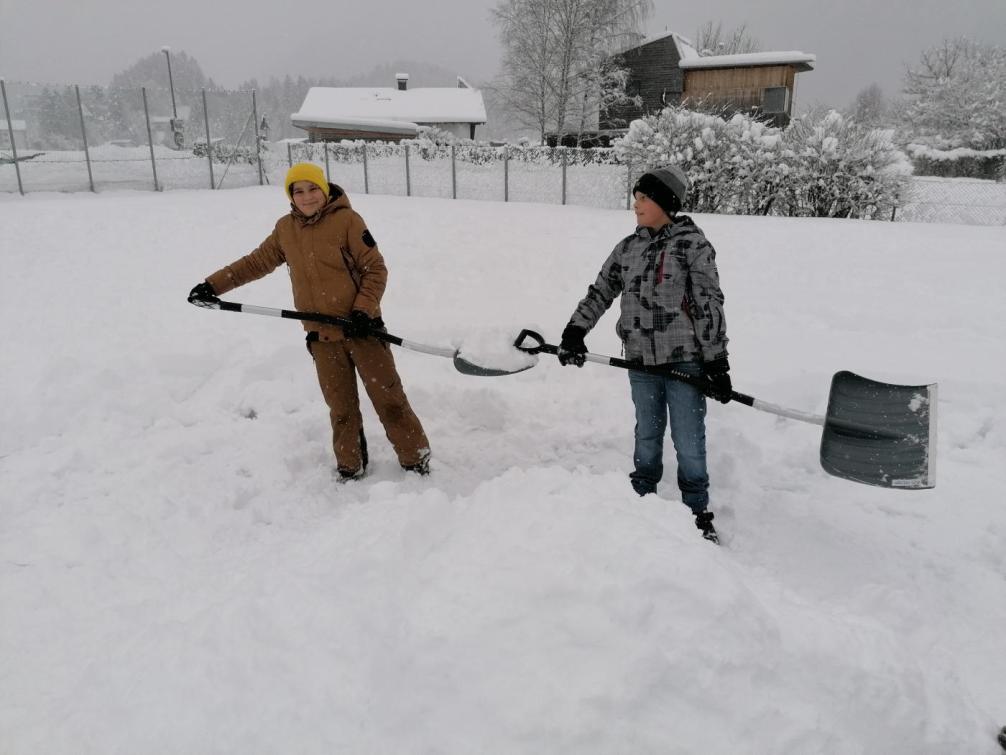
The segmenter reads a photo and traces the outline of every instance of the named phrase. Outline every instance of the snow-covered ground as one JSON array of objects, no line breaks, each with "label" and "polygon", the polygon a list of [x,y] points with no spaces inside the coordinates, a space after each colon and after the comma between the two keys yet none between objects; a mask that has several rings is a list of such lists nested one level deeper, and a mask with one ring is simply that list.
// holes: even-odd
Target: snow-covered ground
[{"label": "snow-covered ground", "polygon": [[[354,485],[334,484],[327,415],[297,322],[192,308],[184,296],[203,276],[251,249],[267,234],[286,204],[276,188],[1,197],[0,329],[0,753],[658,753],[995,754],[995,730],[1006,721],[1006,415],[1004,411],[1006,228],[708,216],[696,217],[719,251],[736,389],[794,408],[823,413],[831,374],[842,368],[899,384],[940,382],[938,485],[931,492],[877,489],[826,476],[817,463],[820,428],[735,406],[710,405],[709,428],[713,504],[724,545],[702,541],[672,482],[641,500],[629,488],[633,424],[626,372],[609,367],[561,368],[551,356],[516,376],[480,379],[456,373],[449,360],[397,350],[398,366],[434,449],[434,473],[425,480],[402,473],[367,404],[372,472]],[[484,351],[533,326],[553,342],[614,242],[632,229],[625,210],[355,195],[392,272],[384,309],[390,331],[414,340]],[[290,306],[288,276],[280,271],[225,298],[269,306]],[[587,339],[592,352],[618,354],[611,312]]]}]

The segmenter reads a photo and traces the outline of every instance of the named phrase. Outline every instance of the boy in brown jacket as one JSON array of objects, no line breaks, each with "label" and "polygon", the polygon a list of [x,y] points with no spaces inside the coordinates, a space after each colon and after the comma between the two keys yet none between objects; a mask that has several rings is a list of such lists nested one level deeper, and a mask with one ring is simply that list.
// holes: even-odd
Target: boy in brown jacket
[{"label": "boy in brown jacket", "polygon": [[292,204],[290,213],[281,218],[268,238],[254,251],[207,277],[190,291],[189,301],[211,299],[264,276],[285,262],[289,267],[296,309],[348,318],[351,325],[342,327],[305,322],[308,349],[313,357],[324,400],[329,407],[338,472],[344,481],[364,475],[368,459],[356,378],[357,372],[404,470],[428,475],[430,454],[428,439],[404,392],[389,345],[368,336],[369,332],[384,327],[379,306],[387,283],[387,267],[373,237],[341,188],[327,181],[321,168],[311,163],[298,163],[289,168],[284,185]]}]

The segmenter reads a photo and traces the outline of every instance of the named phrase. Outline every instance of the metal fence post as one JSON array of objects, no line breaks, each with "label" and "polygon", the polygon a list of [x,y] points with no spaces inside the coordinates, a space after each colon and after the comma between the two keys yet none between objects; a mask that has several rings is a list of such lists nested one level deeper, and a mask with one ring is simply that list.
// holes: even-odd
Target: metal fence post
[{"label": "metal fence post", "polygon": [[509,145],[504,145],[504,202],[509,202]]},{"label": "metal fence post", "polygon": [[631,209],[631,204],[632,194],[631,190],[632,184],[632,164],[630,159],[627,163],[627,173],[626,196],[626,208],[627,210]]},{"label": "metal fence post", "polygon": [[292,148],[291,144],[288,140],[287,143],[288,168],[292,167],[293,163],[292,158]]},{"label": "metal fence post", "polygon": [[562,158],[562,189],[561,204],[566,205],[567,185],[567,148],[563,147],[560,147]]},{"label": "metal fence post", "polygon": [[362,147],[363,161],[364,175],[365,193],[369,194],[369,179],[368,172],[367,151],[367,147],[366,142],[363,142]]},{"label": "metal fence post", "polygon": [[452,198],[457,199],[456,165],[456,150],[455,145],[451,144],[451,163],[452,185]]},{"label": "metal fence post", "polygon": [[16,146],[11,117],[4,79],[0,78],[0,92],[2,95],[10,140],[13,160],[18,183],[19,193],[23,196],[24,192],[17,154]]},{"label": "metal fence post", "polygon": [[92,169],[89,154],[85,124],[79,88],[79,85],[74,85],[75,89],[81,128],[86,163],[88,172],[90,189],[93,193],[95,190]]},{"label": "metal fence post", "polygon": [[325,160],[325,175],[327,181],[331,182],[330,170],[328,141],[323,141],[324,154]]},{"label": "metal fence post", "polygon": [[406,188],[407,196],[411,196],[410,164],[409,146],[405,145],[404,149],[405,163],[405,168]]},{"label": "metal fence post", "polygon": [[213,169],[212,148],[207,101],[205,87],[202,90],[202,99],[204,110],[204,116],[206,136],[207,157],[209,166],[210,189],[216,189]]},{"label": "metal fence post", "polygon": [[160,187],[158,183],[154,148],[152,140],[152,133],[150,121],[146,88],[142,86],[141,90],[145,116],[146,128],[147,130],[154,184],[155,191],[161,191]]},{"label": "metal fence post", "polygon": [[251,90],[252,102],[253,118],[255,122],[255,133],[256,155],[258,169],[259,185],[263,185],[263,170],[261,152],[261,140],[259,128],[259,121],[257,115],[257,103],[256,90]]}]

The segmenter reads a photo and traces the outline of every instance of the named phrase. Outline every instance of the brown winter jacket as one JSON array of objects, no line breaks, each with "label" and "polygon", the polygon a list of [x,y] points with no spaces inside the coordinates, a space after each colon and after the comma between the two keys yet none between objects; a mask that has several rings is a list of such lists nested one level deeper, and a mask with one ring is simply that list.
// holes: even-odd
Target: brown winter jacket
[{"label": "brown winter jacket", "polygon": [[[380,302],[387,283],[387,269],[382,256],[362,217],[352,209],[348,197],[340,187],[330,183],[330,201],[312,217],[304,217],[296,208],[279,220],[270,236],[254,251],[206,278],[218,296],[266,275],[285,262],[288,266],[291,278],[295,308],[301,311],[348,317],[353,310],[360,310],[372,317],[380,317]],[[305,322],[304,329],[318,331],[321,339],[334,341],[343,339],[341,328]]]}]

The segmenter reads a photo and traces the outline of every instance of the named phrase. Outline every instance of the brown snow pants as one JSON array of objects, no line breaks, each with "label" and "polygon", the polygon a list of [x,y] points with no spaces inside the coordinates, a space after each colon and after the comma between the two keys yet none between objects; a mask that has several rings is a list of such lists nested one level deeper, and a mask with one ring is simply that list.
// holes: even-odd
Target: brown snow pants
[{"label": "brown snow pants", "polygon": [[333,446],[339,470],[351,472],[360,469],[363,463],[361,441],[363,421],[360,409],[357,379],[358,374],[402,466],[416,465],[430,454],[427,437],[406,396],[392,356],[390,346],[373,338],[349,338],[336,341],[312,340],[309,336],[308,347],[314,360],[321,390],[330,412],[333,435]]}]

